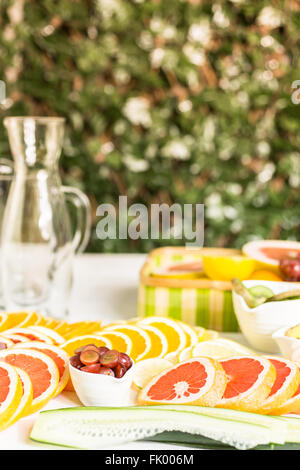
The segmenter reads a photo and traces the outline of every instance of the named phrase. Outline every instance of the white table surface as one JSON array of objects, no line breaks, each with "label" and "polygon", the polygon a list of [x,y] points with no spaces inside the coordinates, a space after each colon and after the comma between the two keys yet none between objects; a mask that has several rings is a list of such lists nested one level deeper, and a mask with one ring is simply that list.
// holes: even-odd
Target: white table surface
[{"label": "white table surface", "polygon": [[[85,254],[77,257],[74,264],[74,283],[70,303],[69,321],[88,320],[101,320],[106,323],[120,319],[127,319],[136,316],[137,294],[139,271],[147,256],[138,254],[109,254],[97,255]],[[30,431],[38,414],[34,414],[20,420],[10,427],[0,433],[0,450],[9,450],[58,449],[58,448],[35,443],[29,439]],[[192,450],[188,447],[147,442],[135,442],[117,447],[110,447],[109,450],[119,449],[134,450],[160,450],[181,449]],[[52,409],[76,406],[81,404],[73,392],[63,392],[57,397],[51,400],[44,409]]]}]

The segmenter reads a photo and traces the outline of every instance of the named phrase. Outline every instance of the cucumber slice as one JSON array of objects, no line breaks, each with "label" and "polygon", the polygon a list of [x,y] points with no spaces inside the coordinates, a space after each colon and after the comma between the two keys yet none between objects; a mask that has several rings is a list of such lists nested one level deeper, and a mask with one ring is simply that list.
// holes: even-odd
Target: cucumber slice
[{"label": "cucumber slice", "polygon": [[266,299],[273,296],[274,295],[273,291],[269,288],[265,286],[258,285],[250,288],[248,288],[248,290],[253,297],[261,299]]},{"label": "cucumber slice", "polygon": [[269,424],[254,424],[250,422],[238,421],[200,414],[191,410],[174,410],[157,407],[104,408],[100,407],[78,407],[72,408],[45,411],[40,413],[29,438],[40,442],[84,449],[96,449],[114,446],[124,443],[142,439],[144,440],[166,431],[178,431],[194,435],[200,435],[205,437],[239,449],[249,449],[272,442],[272,433]]}]

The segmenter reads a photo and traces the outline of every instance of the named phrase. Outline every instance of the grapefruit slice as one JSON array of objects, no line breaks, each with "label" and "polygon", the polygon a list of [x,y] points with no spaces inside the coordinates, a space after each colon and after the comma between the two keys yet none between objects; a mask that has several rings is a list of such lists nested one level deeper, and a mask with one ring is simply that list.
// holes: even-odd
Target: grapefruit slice
[{"label": "grapefruit slice", "polygon": [[281,412],[280,408],[285,405],[287,401],[296,393],[300,383],[300,375],[299,368],[297,364],[281,357],[265,356],[272,363],[276,370],[276,379],[267,398],[259,406],[258,412],[262,414],[277,414]]},{"label": "grapefruit slice", "polygon": [[30,327],[26,327],[22,328],[20,327],[16,327],[10,329],[3,332],[3,336],[16,335],[20,336],[24,336],[26,338],[30,341],[37,341],[44,342],[48,344],[53,344],[53,343],[52,339],[48,336],[40,332],[35,330]]},{"label": "grapefruit slice", "polygon": [[273,410],[272,414],[277,415],[279,415],[291,413],[300,414],[300,383],[296,391],[292,397],[287,400],[280,406],[279,406],[274,410]]},{"label": "grapefruit slice", "polygon": [[203,406],[215,406],[221,398],[226,388],[226,375],[219,362],[209,358],[197,358],[188,360],[176,365],[171,368],[161,372],[158,376],[154,377],[140,392],[138,398],[139,405],[164,404],[175,404],[188,405],[195,404]]},{"label": "grapefruit slice", "polygon": [[55,363],[49,356],[42,352],[31,349],[16,348],[14,349],[0,351],[0,361],[18,367],[28,373],[33,387],[33,398],[28,414],[39,410],[53,397],[57,389],[59,382],[59,372]]},{"label": "grapefruit slice", "polygon": [[17,408],[20,401],[23,393],[21,380],[15,368],[10,365],[0,361],[0,430],[4,429]]},{"label": "grapefruit slice", "polygon": [[198,261],[184,262],[179,262],[175,263],[162,267],[154,268],[151,273],[151,276],[163,278],[186,279],[194,279],[205,276],[204,275],[202,261]]},{"label": "grapefruit slice", "polygon": [[[54,396],[57,396],[65,387],[69,379],[69,356],[66,351],[59,347],[54,345],[46,344],[42,342],[34,341],[30,342],[27,342],[20,347],[28,349],[27,348],[36,350],[44,353],[54,360],[59,372],[59,382]],[[19,348],[19,345],[15,345],[14,348]]]},{"label": "grapefruit slice", "polygon": [[58,345],[62,344],[66,342],[65,338],[60,335],[57,332],[50,328],[45,326],[35,325],[34,325],[30,327],[30,329],[49,337],[52,341],[54,344]]},{"label": "grapefruit slice", "polygon": [[133,384],[137,389],[141,389],[147,385],[153,377],[157,376],[158,374],[167,369],[172,368],[173,364],[167,360],[162,358],[149,358],[151,359],[146,359],[138,362],[135,366],[134,373]]},{"label": "grapefruit slice", "polygon": [[14,343],[12,344],[22,343],[30,341],[26,336],[15,334],[6,334],[6,332],[4,332],[6,338],[12,342]]},{"label": "grapefruit slice", "polygon": [[167,317],[151,316],[143,319],[138,322],[139,326],[148,325],[153,326],[157,328],[166,336],[168,344],[168,353],[172,352],[177,353],[186,347],[187,339],[185,332],[178,323],[174,320]]},{"label": "grapefruit slice", "polygon": [[280,275],[280,271],[279,266],[280,260],[295,255],[300,255],[300,242],[295,241],[283,240],[255,240],[245,244],[242,248],[243,253],[256,261],[259,267],[273,270],[276,273]]},{"label": "grapefruit slice", "polygon": [[[2,342],[2,349],[7,349],[13,346],[14,344],[14,342],[10,339],[8,339],[8,338],[4,336],[0,336],[0,346]],[[3,346],[4,344],[5,346],[5,347]]]},{"label": "grapefruit slice", "polygon": [[234,356],[219,361],[227,376],[227,385],[221,401],[215,406],[243,411],[248,411],[252,412],[257,410],[261,404],[268,396],[275,381],[276,375],[276,370],[272,363],[265,357],[247,356]]}]

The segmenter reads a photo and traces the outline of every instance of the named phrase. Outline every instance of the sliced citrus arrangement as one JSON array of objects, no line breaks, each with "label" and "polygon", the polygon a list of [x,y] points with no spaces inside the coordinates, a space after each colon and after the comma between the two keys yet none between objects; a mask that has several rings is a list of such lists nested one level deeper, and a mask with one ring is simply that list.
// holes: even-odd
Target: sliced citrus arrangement
[{"label": "sliced citrus arrangement", "polygon": [[264,414],[274,414],[278,408],[282,406],[292,397],[299,387],[300,381],[300,375],[299,368],[296,363],[293,362],[280,357],[266,356],[276,369],[276,378],[269,394],[265,400],[261,402],[257,412]]},{"label": "sliced citrus arrangement", "polygon": [[13,346],[14,344],[14,342],[10,339],[4,336],[0,336],[0,346],[2,343],[2,349],[7,349]]},{"label": "sliced citrus arrangement", "polygon": [[10,336],[10,335],[14,335],[23,336],[29,340],[30,341],[39,341],[44,342],[48,344],[53,344],[53,343],[52,339],[48,336],[41,332],[37,331],[30,327],[14,327],[3,332],[3,336],[11,337]]},{"label": "sliced citrus arrangement", "polygon": [[139,321],[138,325],[142,326],[145,325],[149,325],[153,326],[157,328],[164,334],[167,339],[168,345],[168,353],[177,353],[186,347],[187,339],[185,332],[181,327],[179,323],[172,319],[167,317],[151,316]]},{"label": "sliced citrus arrangement", "polygon": [[171,362],[163,358],[151,358],[139,361],[135,366],[134,373],[133,384],[137,389],[141,389],[147,385],[150,381],[154,377],[163,371],[174,366]]},{"label": "sliced citrus arrangement", "polygon": [[34,325],[29,328],[32,330],[33,330],[50,338],[55,345],[59,345],[65,343],[66,341],[66,339],[58,333],[52,329],[48,327],[44,326],[36,325]]},{"label": "sliced citrus arrangement", "polygon": [[187,347],[195,344],[199,342],[199,340],[197,332],[191,326],[186,323],[182,321],[177,320],[178,325],[182,328],[186,336],[186,343],[185,347]]},{"label": "sliced citrus arrangement", "polygon": [[143,359],[149,352],[151,348],[151,340],[149,335],[146,330],[135,325],[128,325],[121,324],[123,325],[117,325],[108,327],[103,329],[104,333],[112,331],[113,332],[117,332],[125,334],[131,339],[132,343],[132,347],[130,355],[134,361],[138,361]]},{"label": "sliced citrus arrangement", "polygon": [[[69,356],[66,351],[59,347],[54,345],[46,344],[42,342],[36,341],[27,342],[21,346],[23,348],[33,349],[44,353],[54,360],[59,372],[59,382],[54,396],[58,395],[65,387],[69,379]],[[15,349],[20,347],[19,345],[15,345],[14,348]]]},{"label": "sliced citrus arrangement", "polygon": [[21,380],[15,368],[8,364],[4,362],[0,362],[0,430],[4,429],[12,416],[21,399],[23,393]]},{"label": "sliced citrus arrangement", "polygon": [[211,357],[215,359],[221,359],[237,355],[237,356],[254,354],[255,352],[243,346],[239,343],[232,340],[227,339],[223,338],[216,338],[218,339],[204,341],[197,344],[193,347],[192,352],[192,357],[199,357],[203,356],[206,357]]},{"label": "sliced citrus arrangement", "polygon": [[220,401],[226,387],[226,374],[220,363],[210,358],[195,358],[176,365],[162,372],[152,379],[140,392],[138,398],[139,405],[164,404],[183,404],[181,405],[195,404],[203,406],[214,406]]},{"label": "sliced citrus arrangement", "polygon": [[243,411],[251,411],[255,412],[260,406],[263,401],[267,398],[276,379],[276,370],[272,363],[267,359],[263,357],[247,356],[236,356],[219,361],[225,371],[227,378],[227,385],[221,400],[216,406]]},{"label": "sliced citrus arrangement", "polygon": [[98,338],[103,340],[104,341],[108,341],[111,345],[110,347],[106,346],[110,349],[115,349],[119,351],[128,355],[131,355],[132,347],[133,349],[133,344],[131,339],[126,333],[119,331],[115,331],[105,330],[107,331],[103,331],[97,335]]},{"label": "sliced citrus arrangement", "polygon": [[295,393],[281,405],[276,408],[276,409],[272,411],[272,414],[277,415],[279,415],[291,413],[300,414],[300,383]]},{"label": "sliced citrus arrangement", "polygon": [[[30,408],[29,413],[32,413],[41,409],[54,395],[57,389],[59,382],[59,372],[55,363],[49,356],[39,351],[28,349],[17,348],[15,349],[4,350],[0,351],[0,360],[13,366],[18,367],[23,370],[29,375],[33,388],[33,399]],[[22,385],[21,387],[21,394],[22,392]]]}]

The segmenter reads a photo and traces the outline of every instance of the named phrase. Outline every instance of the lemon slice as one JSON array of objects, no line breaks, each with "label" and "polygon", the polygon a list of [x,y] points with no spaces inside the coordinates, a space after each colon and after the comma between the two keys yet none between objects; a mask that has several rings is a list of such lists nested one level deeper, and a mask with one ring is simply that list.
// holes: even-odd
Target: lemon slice
[{"label": "lemon slice", "polygon": [[168,353],[172,352],[177,353],[186,347],[187,343],[187,336],[185,332],[179,323],[173,319],[166,317],[153,316],[145,318],[138,323],[140,326],[147,325],[153,326],[157,328],[166,336],[168,344]]},{"label": "lemon slice", "polygon": [[162,372],[162,371],[172,367],[173,363],[163,358],[149,358],[151,359],[146,359],[139,362],[135,365],[134,373],[133,384],[137,389],[141,389],[149,383],[151,379]]},{"label": "lemon slice", "polygon": [[248,279],[254,271],[256,267],[256,262],[255,260],[242,255],[228,256],[207,256],[203,255],[203,266],[205,274],[211,279],[214,280],[231,281],[235,276],[241,280]]},{"label": "lemon slice", "polygon": [[215,359],[221,359],[233,356],[250,355],[256,355],[256,353],[248,348],[245,347],[239,343],[228,339],[222,338],[217,338],[219,339],[205,341],[201,342],[194,346],[192,353],[192,357],[209,357]]},{"label": "lemon slice", "polygon": [[178,358],[178,362],[182,362],[191,358],[192,358],[192,353],[195,346],[196,345],[192,345],[184,349],[179,353]]}]

